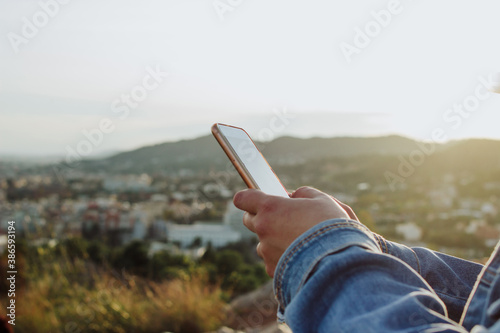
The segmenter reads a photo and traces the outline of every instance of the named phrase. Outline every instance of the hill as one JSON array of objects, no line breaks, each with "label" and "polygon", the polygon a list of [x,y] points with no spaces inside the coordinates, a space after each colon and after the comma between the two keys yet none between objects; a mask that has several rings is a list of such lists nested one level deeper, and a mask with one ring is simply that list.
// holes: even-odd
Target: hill
[{"label": "hill", "polygon": [[[87,170],[105,169],[108,171],[128,173],[146,172],[150,173],[161,172],[175,172],[181,169],[189,169],[194,171],[221,170],[227,166],[228,161],[218,144],[212,136],[208,135],[194,139],[175,142],[170,142],[144,147],[134,150],[117,154],[113,156],[99,160],[85,161],[83,168]],[[335,157],[346,157],[368,155],[390,155],[403,154],[409,152],[416,147],[415,141],[401,136],[387,136],[385,137],[368,137],[364,138],[350,137],[320,138],[311,138],[305,139],[290,137],[281,137],[269,142],[260,142],[256,143],[270,163],[274,165],[300,163],[312,160]]]}]

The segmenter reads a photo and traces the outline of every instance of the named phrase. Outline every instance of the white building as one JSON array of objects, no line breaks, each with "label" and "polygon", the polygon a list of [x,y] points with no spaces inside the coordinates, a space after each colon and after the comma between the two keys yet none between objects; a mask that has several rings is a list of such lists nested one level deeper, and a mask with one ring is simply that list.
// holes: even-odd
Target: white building
[{"label": "white building", "polygon": [[106,177],[103,182],[103,188],[108,191],[122,191],[126,190],[133,191],[147,191],[151,189],[152,178],[146,174],[139,175],[118,175],[114,176]]},{"label": "white building", "polygon": [[182,252],[174,245],[170,243],[165,243],[156,241],[152,241],[150,244],[148,252],[148,257],[151,258],[157,253],[160,252],[165,251],[169,253],[174,255],[178,255]]},{"label": "white building", "polygon": [[437,207],[450,208],[453,206],[453,200],[457,197],[458,191],[454,185],[448,185],[441,188],[428,191],[428,196],[433,204],[433,205]]},{"label": "white building", "polygon": [[235,231],[228,225],[211,223],[197,223],[190,225],[182,225],[170,223],[167,226],[167,230],[168,240],[171,242],[179,242],[182,248],[191,245],[195,239],[200,238],[205,246],[210,242],[215,247],[221,247],[233,242],[238,242],[241,238],[240,233]]},{"label": "white building", "polygon": [[147,231],[146,225],[142,220],[138,219],[133,223],[131,238],[133,240],[142,240],[146,239]]},{"label": "white building", "polygon": [[486,215],[495,216],[498,214],[498,211],[493,203],[489,202],[485,202],[481,207],[481,211]]},{"label": "white building", "polygon": [[396,226],[396,232],[401,235],[403,236],[406,241],[415,242],[420,240],[422,236],[422,229],[414,223],[412,222],[407,222],[409,223],[400,224]]},{"label": "white building", "polygon": [[241,233],[241,237],[246,239],[256,237],[256,234],[247,229],[243,224],[243,218],[244,212],[236,207],[235,207],[232,200],[228,202],[226,211],[223,220],[225,225],[227,225],[237,232]]}]

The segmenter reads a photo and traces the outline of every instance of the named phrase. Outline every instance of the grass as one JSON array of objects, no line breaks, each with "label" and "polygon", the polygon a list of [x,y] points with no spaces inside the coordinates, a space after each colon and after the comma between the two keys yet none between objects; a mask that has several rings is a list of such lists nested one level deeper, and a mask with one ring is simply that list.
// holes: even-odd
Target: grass
[{"label": "grass", "polygon": [[[18,270],[23,272],[23,283],[16,288],[16,332],[111,332],[115,333],[134,332],[167,332],[193,333],[214,330],[223,325],[226,304],[223,291],[219,287],[208,283],[208,274],[201,269],[193,274],[168,281],[154,282],[111,269],[105,266],[97,266],[86,259],[55,255],[46,249],[38,248],[36,261],[32,258]],[[7,300],[2,297],[0,304],[4,310]],[[6,267],[0,267],[4,272]]]}]

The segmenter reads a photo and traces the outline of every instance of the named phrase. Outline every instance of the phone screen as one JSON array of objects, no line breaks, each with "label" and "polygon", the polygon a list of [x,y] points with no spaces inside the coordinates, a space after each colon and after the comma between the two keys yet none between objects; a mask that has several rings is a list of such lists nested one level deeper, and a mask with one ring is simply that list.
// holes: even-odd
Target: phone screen
[{"label": "phone screen", "polygon": [[225,142],[233,152],[234,156],[242,166],[246,174],[251,180],[254,186],[268,194],[280,196],[289,197],[287,192],[270,166],[249,136],[243,129],[226,125],[216,124],[217,128]]}]

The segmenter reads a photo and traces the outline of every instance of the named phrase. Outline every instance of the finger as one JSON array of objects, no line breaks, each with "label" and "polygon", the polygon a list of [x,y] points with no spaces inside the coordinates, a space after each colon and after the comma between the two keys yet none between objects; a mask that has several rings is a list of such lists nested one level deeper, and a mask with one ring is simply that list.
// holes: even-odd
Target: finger
[{"label": "finger", "polygon": [[335,198],[336,197],[331,196],[331,198],[337,202],[347,213],[351,219],[359,221],[359,220],[355,213],[350,206],[347,205]]},{"label": "finger", "polygon": [[276,256],[276,252],[274,251],[272,246],[270,247],[265,245],[270,245],[267,243],[259,243],[257,251],[258,251],[258,255],[263,259],[265,266],[266,273],[271,277],[273,277],[278,262],[280,258],[280,256]]},{"label": "finger", "polygon": [[260,205],[260,203],[264,200],[267,195],[263,192],[259,190],[251,189],[246,189],[248,190],[243,190],[236,193],[233,198],[233,202],[236,207],[240,209],[248,212],[252,214],[256,214]]},{"label": "finger", "polygon": [[246,228],[255,233],[255,225],[254,221],[255,219],[255,215],[248,212],[245,212],[243,216],[243,223]]},{"label": "finger", "polygon": [[314,198],[320,196],[325,195],[324,193],[314,188],[306,186],[299,188],[292,193],[291,197],[294,198]]},{"label": "finger", "polygon": [[261,250],[261,243],[259,242],[256,247],[256,251],[257,255],[261,258],[263,258],[263,256]]},{"label": "finger", "polygon": [[274,276],[276,268],[277,263],[271,263],[267,264],[267,262],[265,268],[267,274],[272,278],[274,278]]},{"label": "finger", "polygon": [[269,253],[269,248],[265,249],[264,248],[265,246],[260,242],[259,242],[256,247],[256,251],[258,256],[263,259],[265,266],[266,273],[271,277],[273,277],[279,257],[276,258],[275,256],[268,257]]}]

